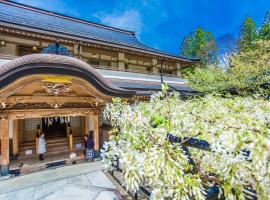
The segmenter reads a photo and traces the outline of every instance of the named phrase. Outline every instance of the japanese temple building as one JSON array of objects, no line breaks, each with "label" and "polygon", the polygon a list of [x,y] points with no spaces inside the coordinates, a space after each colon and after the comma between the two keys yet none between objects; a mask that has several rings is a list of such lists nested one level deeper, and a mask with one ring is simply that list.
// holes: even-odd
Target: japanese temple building
[{"label": "japanese temple building", "polygon": [[[147,99],[150,95],[161,89],[161,81],[185,95],[192,95],[193,91],[181,77],[181,68],[190,66],[199,60],[179,56],[164,52],[147,46],[138,41],[134,32],[119,29],[71,17],[9,1],[0,0],[0,118],[1,162],[1,175],[8,174],[11,160],[29,157],[35,159],[35,139],[37,131],[43,131],[47,139],[47,148],[48,154],[73,151],[81,148],[80,143],[83,135],[94,130],[95,151],[98,152],[103,142],[108,136],[100,130],[105,124],[102,114],[105,104],[111,102],[113,97],[119,97],[130,102]],[[73,142],[70,147],[68,135],[72,129]]]}]

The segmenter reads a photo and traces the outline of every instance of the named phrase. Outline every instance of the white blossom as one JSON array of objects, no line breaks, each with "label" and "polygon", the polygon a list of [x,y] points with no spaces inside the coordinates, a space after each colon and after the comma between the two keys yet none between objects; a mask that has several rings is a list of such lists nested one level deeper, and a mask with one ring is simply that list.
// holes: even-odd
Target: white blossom
[{"label": "white blossom", "polygon": [[[211,96],[181,100],[178,94],[171,94],[167,96],[161,91],[151,97],[150,102],[137,102],[132,105],[121,103],[121,99],[115,99],[113,103],[106,106],[104,116],[111,120],[114,129],[111,134],[109,142],[105,143],[102,154],[104,166],[107,170],[113,170],[112,164],[118,157],[122,171],[122,176],[124,184],[129,191],[136,191],[142,184],[152,190],[151,200],[172,199],[204,199],[206,186],[216,184],[222,188],[227,199],[243,199],[243,187],[251,187],[257,192],[259,199],[266,200],[270,197],[270,102],[247,97],[223,98]],[[193,137],[208,141],[212,152],[201,151],[193,148],[188,148],[196,165],[195,169],[190,165],[187,156],[179,144],[171,144],[167,139],[167,133],[180,137]],[[207,181],[205,177],[213,176],[216,178],[211,182]]]}]

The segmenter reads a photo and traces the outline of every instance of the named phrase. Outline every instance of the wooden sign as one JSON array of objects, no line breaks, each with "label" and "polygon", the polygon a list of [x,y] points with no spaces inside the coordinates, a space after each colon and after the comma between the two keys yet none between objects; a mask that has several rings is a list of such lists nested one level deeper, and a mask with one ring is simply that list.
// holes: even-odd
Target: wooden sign
[{"label": "wooden sign", "polygon": [[46,76],[42,76],[42,82],[57,83],[70,83],[72,82],[72,78],[71,77],[63,76],[58,76],[44,75]]}]

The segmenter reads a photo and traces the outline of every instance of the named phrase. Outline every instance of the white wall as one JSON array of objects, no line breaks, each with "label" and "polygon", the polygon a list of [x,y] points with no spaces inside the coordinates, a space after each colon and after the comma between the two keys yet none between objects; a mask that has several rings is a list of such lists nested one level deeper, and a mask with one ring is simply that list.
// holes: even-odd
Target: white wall
[{"label": "white wall", "polygon": [[89,126],[89,131],[93,131],[94,130],[93,126],[94,128],[93,123],[93,116],[89,116],[88,118],[89,122],[88,120]]},{"label": "white wall", "polygon": [[12,56],[16,56],[16,46],[15,44],[7,43],[6,42],[6,46],[2,47],[0,47],[0,54],[3,54]]},{"label": "white wall", "polygon": [[9,119],[9,138],[12,139],[13,137],[13,120],[11,119]]}]

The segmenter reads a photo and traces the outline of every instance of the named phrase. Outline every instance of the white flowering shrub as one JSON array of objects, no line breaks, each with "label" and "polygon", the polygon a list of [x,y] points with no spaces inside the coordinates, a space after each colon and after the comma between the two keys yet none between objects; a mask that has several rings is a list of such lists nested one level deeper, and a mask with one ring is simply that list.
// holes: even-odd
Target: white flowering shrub
[{"label": "white flowering shrub", "polygon": [[[205,188],[215,184],[222,188],[221,192],[228,199],[244,199],[243,192],[243,187],[252,187],[256,192],[259,199],[268,200],[270,195],[270,102],[246,97],[224,98],[210,95],[205,97],[199,97],[186,100],[181,100],[177,94],[168,94],[160,92],[152,97],[149,102],[139,102],[132,105],[122,103],[120,99],[115,99],[112,104],[107,105],[104,113],[105,117],[110,119],[114,128],[111,134],[110,139],[104,146],[103,157],[104,167],[112,171],[112,164],[118,156],[122,171],[122,176],[124,184],[129,191],[136,191],[141,184],[152,190],[151,199],[155,200],[186,199],[205,199]],[[212,152],[210,152],[189,148],[191,155],[194,160],[195,166],[190,164],[187,156],[179,143],[170,143],[167,138],[167,133],[180,137],[191,137],[209,141]]]}]

